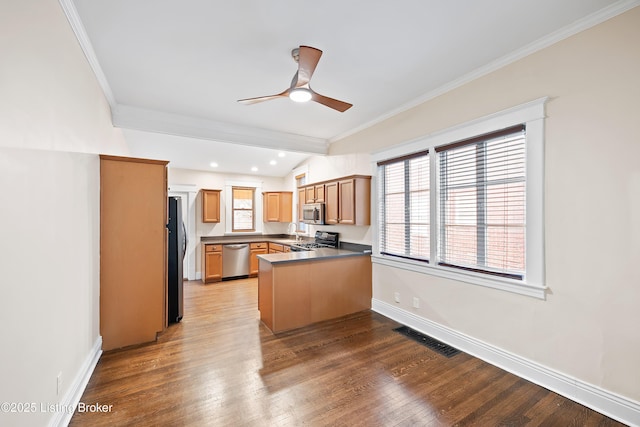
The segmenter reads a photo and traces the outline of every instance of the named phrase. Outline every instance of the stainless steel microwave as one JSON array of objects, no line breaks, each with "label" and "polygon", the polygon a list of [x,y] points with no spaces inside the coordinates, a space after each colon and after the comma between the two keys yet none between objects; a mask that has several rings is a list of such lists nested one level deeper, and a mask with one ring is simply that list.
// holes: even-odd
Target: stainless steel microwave
[{"label": "stainless steel microwave", "polygon": [[309,224],[324,224],[325,214],[325,203],[313,203],[311,204],[304,204],[302,210],[302,222]]}]

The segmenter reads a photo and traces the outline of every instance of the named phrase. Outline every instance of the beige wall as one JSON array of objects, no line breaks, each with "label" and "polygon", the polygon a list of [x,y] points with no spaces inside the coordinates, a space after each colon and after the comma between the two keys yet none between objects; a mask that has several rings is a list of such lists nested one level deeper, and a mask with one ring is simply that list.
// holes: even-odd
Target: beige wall
[{"label": "beige wall", "polygon": [[[304,162],[291,172],[285,179],[291,186],[291,188],[295,188],[295,176],[303,172],[307,173],[307,183],[312,183],[319,182],[356,174],[365,175],[372,175],[371,157],[369,153],[348,153],[350,154],[322,156],[313,156]],[[339,240],[347,242],[371,245],[371,226],[334,225],[320,226],[308,225],[308,235],[313,237],[316,230],[325,230],[340,233]]]},{"label": "beige wall", "polygon": [[7,146],[60,151],[102,153],[125,155],[129,152],[120,130],[112,126],[109,106],[57,0],[22,0],[17,2],[3,1],[0,7],[0,51],[1,55],[0,82],[0,118],[2,122],[0,146]]},{"label": "beige wall", "polygon": [[[545,220],[546,280],[549,290],[546,301],[379,265],[374,265],[374,298],[393,304],[393,292],[403,294],[401,308],[580,380],[640,402],[640,340],[637,329],[640,322],[640,269],[640,142],[637,125],[640,114],[640,7],[628,12],[538,52],[332,145],[331,154],[371,152],[548,95],[545,141]],[[415,295],[423,301],[420,309],[413,309],[409,303]]]},{"label": "beige wall", "polygon": [[[108,105],[58,2],[54,0],[0,1],[0,182],[3,188],[3,201],[0,213],[0,289],[4,306],[0,312],[0,343],[0,402],[31,402],[55,405],[68,402],[93,355],[94,345],[99,341],[99,165],[98,152],[125,155],[128,151],[120,132],[112,127]],[[40,426],[62,420],[62,413],[41,411],[39,406],[35,414],[0,414],[0,424],[15,426]],[[62,376],[60,393],[55,389],[59,372]]]}]

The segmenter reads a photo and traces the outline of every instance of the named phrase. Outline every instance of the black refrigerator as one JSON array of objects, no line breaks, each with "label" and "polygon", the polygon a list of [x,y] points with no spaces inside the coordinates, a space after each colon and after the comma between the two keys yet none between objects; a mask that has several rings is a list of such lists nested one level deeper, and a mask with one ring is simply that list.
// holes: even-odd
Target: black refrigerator
[{"label": "black refrigerator", "polygon": [[181,197],[169,197],[168,200],[168,258],[168,296],[167,300],[168,308],[168,319],[169,323],[179,323],[183,316],[183,260],[185,255],[187,244],[186,230],[182,218]]}]

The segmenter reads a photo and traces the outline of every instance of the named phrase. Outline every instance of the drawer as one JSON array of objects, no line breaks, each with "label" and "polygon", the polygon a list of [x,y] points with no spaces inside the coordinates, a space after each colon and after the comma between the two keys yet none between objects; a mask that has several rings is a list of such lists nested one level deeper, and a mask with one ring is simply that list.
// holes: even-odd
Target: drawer
[{"label": "drawer", "polygon": [[250,246],[251,249],[267,249],[268,245],[267,242],[259,242],[257,243],[251,243]]},{"label": "drawer", "polygon": [[206,244],[205,247],[205,252],[220,252],[222,249],[222,245],[214,244]]},{"label": "drawer", "polygon": [[269,243],[269,249],[272,250],[272,249],[277,251],[282,252],[284,251],[284,246],[281,244],[273,243]]}]

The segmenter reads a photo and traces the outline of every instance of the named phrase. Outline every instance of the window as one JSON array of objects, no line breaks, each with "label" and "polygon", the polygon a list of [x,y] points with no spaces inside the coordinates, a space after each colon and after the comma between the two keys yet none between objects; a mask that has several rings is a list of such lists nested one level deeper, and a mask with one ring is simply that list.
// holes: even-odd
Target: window
[{"label": "window", "polygon": [[380,180],[382,201],[379,214],[381,220],[380,235],[380,250],[383,254],[419,260],[428,261],[430,255],[429,180],[429,160],[428,153],[417,153],[417,154],[378,163],[382,179]]},{"label": "window", "polygon": [[544,173],[544,105],[546,97],[442,132],[387,149],[373,155],[377,165],[378,193],[377,232],[373,262],[418,272],[515,292],[540,298],[545,298],[544,273]]},{"label": "window", "polygon": [[233,187],[232,190],[232,232],[238,232],[255,231],[255,188]]},{"label": "window", "polygon": [[443,147],[437,147],[439,172],[439,189],[438,198],[440,217],[438,258],[441,265],[497,275],[522,280],[525,268],[525,127],[520,125]]}]

